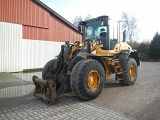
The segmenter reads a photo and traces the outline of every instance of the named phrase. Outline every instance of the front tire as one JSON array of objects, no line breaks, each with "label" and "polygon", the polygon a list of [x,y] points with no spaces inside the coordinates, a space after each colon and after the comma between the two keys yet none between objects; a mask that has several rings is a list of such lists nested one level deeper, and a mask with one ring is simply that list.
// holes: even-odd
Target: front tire
[{"label": "front tire", "polygon": [[104,83],[105,78],[105,74],[104,70],[102,66],[98,61],[92,59],[88,59],[86,60],[82,60],[75,65],[72,71],[70,79],[70,83],[72,91],[81,99],[86,101],[94,99],[99,96],[102,91],[102,90]]},{"label": "front tire", "polygon": [[136,82],[138,70],[137,68],[137,64],[135,60],[136,59],[130,58],[128,58],[126,63],[127,63],[125,68],[123,68],[124,73],[123,74],[123,80],[118,81],[123,85],[129,86],[134,84]]},{"label": "front tire", "polygon": [[45,79],[47,75],[51,70],[51,68],[52,70],[56,61],[56,59],[51,59],[53,60],[48,61],[45,65],[42,71],[42,78]]}]

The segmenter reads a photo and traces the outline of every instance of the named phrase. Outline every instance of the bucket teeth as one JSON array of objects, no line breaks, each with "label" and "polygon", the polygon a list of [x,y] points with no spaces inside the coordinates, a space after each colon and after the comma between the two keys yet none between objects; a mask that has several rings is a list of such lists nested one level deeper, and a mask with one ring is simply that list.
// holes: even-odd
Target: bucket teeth
[{"label": "bucket teeth", "polygon": [[51,79],[45,80],[41,79],[36,76],[33,76],[32,79],[35,85],[35,89],[34,96],[38,98],[41,98],[48,103],[54,103],[56,101],[57,97],[56,90],[56,86],[55,82]]}]

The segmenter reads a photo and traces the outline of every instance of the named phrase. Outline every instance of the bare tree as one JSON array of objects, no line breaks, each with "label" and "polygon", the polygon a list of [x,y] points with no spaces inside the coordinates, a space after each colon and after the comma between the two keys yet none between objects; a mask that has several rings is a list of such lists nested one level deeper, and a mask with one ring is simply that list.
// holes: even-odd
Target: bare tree
[{"label": "bare tree", "polygon": [[77,16],[73,19],[73,23],[72,21],[73,25],[76,25],[74,26],[78,27],[78,23],[83,20],[82,17],[83,16]]},{"label": "bare tree", "polygon": [[138,49],[138,48],[140,44],[138,41],[133,41],[132,44],[132,48],[134,49]]},{"label": "bare tree", "polygon": [[93,18],[89,13],[84,19],[84,20],[88,20]]},{"label": "bare tree", "polygon": [[138,37],[138,35],[140,31],[138,28],[137,21],[137,20],[134,16],[134,15],[131,16],[127,13],[123,12],[122,15],[121,19],[122,17],[122,28],[123,32],[124,30],[128,31],[126,33],[126,39],[127,37],[130,42],[130,46],[131,45],[133,40],[135,41]]},{"label": "bare tree", "polygon": [[84,20],[88,20],[93,18],[89,13],[88,16],[87,14],[83,20],[82,16],[77,16],[74,18],[72,24],[73,22],[73,26],[74,24],[77,28],[79,22]]}]

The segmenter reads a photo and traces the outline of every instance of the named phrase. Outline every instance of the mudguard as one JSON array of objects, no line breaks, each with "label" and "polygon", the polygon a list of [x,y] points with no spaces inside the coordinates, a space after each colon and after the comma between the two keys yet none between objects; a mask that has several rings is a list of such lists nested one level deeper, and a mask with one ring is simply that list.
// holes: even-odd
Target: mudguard
[{"label": "mudguard", "polygon": [[140,59],[139,59],[137,50],[135,50],[131,51],[131,53],[129,55],[129,57],[134,58],[136,60],[137,64],[137,66],[140,66]]},{"label": "mudguard", "polygon": [[128,57],[134,58],[136,60],[137,64],[137,66],[140,66],[140,61],[138,55],[137,50],[122,50],[121,52],[117,57],[120,61],[122,67],[125,68],[126,64],[126,61]]}]

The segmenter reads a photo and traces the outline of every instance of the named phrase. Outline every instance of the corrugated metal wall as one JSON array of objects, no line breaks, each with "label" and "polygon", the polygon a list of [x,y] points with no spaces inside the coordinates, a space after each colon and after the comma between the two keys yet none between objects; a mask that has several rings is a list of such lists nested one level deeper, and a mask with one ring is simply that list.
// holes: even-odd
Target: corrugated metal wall
[{"label": "corrugated metal wall", "polygon": [[74,30],[72,29],[62,22],[61,22],[57,19],[53,17],[51,17],[49,23],[50,21],[50,24],[49,29],[35,27],[33,26],[23,26],[23,38],[26,39],[40,40],[55,41],[63,42],[66,41],[74,42],[79,40],[80,42],[81,40],[81,35]]},{"label": "corrugated metal wall", "polygon": [[43,68],[45,64],[45,63],[54,58],[59,54],[61,47],[62,43],[63,44],[65,43],[61,42],[46,41],[32,40],[23,39],[22,48],[22,54],[23,52],[22,59],[22,68],[25,69],[39,68]]},{"label": "corrugated metal wall", "polygon": [[39,27],[25,26],[23,24],[23,37],[24,39],[33,40],[49,40],[49,36],[52,36],[50,35],[49,34],[49,29],[37,28]]},{"label": "corrugated metal wall", "polygon": [[23,69],[42,68],[45,64],[45,63],[54,58],[55,58],[55,56],[59,54],[61,47],[62,44],[64,44],[64,42],[45,41],[36,40],[32,40],[22,39],[22,25],[14,24],[12,23],[0,22],[0,72],[14,72],[23,71]]},{"label": "corrugated metal wall", "polygon": [[49,28],[49,24],[48,20],[50,19],[50,13],[45,10],[41,7],[33,2],[33,0],[0,0],[0,21],[15,23],[24,25],[33,26],[44,28]]},{"label": "corrugated metal wall", "polygon": [[51,16],[50,23],[50,29],[48,33],[50,34],[50,38],[48,39],[62,41],[67,41],[74,42],[78,40],[81,40],[81,35],[76,31],[72,29],[62,22],[60,21],[56,18]]},{"label": "corrugated metal wall", "polygon": [[81,40],[81,35],[74,29],[70,26],[63,22],[54,15],[48,11],[44,9],[44,8],[37,4],[32,0],[0,0],[0,21],[15,23],[24,25],[23,26],[23,38],[26,39],[40,40],[57,41],[61,42],[68,41],[74,42],[78,40]]},{"label": "corrugated metal wall", "polygon": [[21,49],[22,41],[22,25],[15,24],[3,22],[0,22],[0,72],[12,72],[21,71],[22,69],[22,47]]},{"label": "corrugated metal wall", "polygon": [[0,0],[0,72],[16,72],[21,71],[24,69],[39,68],[43,67],[45,63],[59,54],[60,50],[60,46],[66,41],[74,42],[78,40],[81,40],[81,35],[73,28],[53,14],[44,8],[40,5],[36,4],[33,0]]}]

